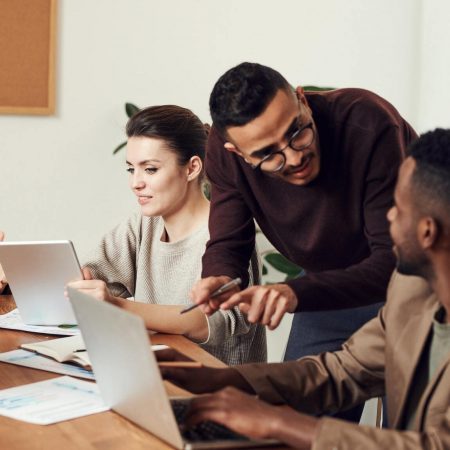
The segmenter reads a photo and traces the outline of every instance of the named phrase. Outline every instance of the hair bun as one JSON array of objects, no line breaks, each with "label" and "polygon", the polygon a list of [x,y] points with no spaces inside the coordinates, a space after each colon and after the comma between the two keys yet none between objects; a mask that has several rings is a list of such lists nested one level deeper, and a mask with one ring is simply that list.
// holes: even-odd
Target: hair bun
[{"label": "hair bun", "polygon": [[210,132],[211,127],[210,124],[206,123],[203,124],[203,125],[206,135],[208,136]]}]

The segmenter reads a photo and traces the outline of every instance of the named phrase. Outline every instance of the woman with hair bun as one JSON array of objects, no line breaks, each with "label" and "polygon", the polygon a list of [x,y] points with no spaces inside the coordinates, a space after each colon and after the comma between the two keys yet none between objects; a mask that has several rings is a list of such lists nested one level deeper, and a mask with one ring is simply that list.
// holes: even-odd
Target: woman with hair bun
[{"label": "woman with hair bun", "polygon": [[[230,311],[221,311],[207,318],[198,308],[187,314],[180,315],[180,310],[190,303],[189,294],[191,287],[200,277],[202,256],[209,237],[208,225],[209,203],[203,191],[203,164],[208,128],[189,110],[175,105],[164,105],[145,108],[134,115],[127,124],[126,131],[128,138],[126,150],[126,162],[130,186],[140,206],[140,213],[134,215],[105,235],[98,246],[87,259],[83,268],[85,280],[70,282],[70,286],[102,300],[108,301],[142,317],[148,329],[159,332],[183,335],[196,342],[212,354],[228,364],[266,361],[266,341],[264,327],[248,323],[245,317],[237,308]],[[258,263],[252,265],[250,272],[254,283],[259,283]]]}]

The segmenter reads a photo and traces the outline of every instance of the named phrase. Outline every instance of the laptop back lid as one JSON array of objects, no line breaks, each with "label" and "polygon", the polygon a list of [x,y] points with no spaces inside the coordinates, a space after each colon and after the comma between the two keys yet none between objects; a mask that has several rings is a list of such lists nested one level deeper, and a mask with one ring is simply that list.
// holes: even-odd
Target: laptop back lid
[{"label": "laptop back lid", "polygon": [[115,411],[177,448],[183,448],[182,439],[166,393],[156,360],[151,349],[148,333],[141,318],[105,302],[97,300],[76,290],[68,288],[69,295],[92,365],[96,381],[105,403]]},{"label": "laptop back lid", "polygon": [[22,319],[26,324],[35,325],[48,325],[75,324],[76,320],[70,303],[64,296],[65,285],[70,281],[82,278],[82,272],[71,241],[24,241],[10,242],[0,242],[0,263],[3,268]]}]

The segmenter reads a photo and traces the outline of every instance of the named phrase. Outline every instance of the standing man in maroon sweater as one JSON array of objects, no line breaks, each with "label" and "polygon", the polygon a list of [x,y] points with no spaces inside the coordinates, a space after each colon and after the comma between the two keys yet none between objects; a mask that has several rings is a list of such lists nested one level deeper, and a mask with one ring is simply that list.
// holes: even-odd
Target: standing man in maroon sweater
[{"label": "standing man in maroon sweater", "polygon": [[[226,72],[216,83],[210,97],[210,107],[213,124],[207,147],[206,172],[211,184],[210,240],[203,258],[202,279],[192,289],[192,300],[209,314],[219,308],[229,308],[238,304],[248,315],[249,321],[262,323],[274,330],[286,312],[295,312],[285,359],[296,359],[302,356],[337,350],[354,331],[375,316],[385,297],[388,281],[395,265],[386,213],[392,205],[397,172],[407,146],[417,135],[391,104],[373,93],[359,89],[345,89],[316,93],[304,92],[302,88],[293,89],[280,73],[259,64],[243,63]],[[208,296],[222,284],[236,277],[241,277],[246,285],[249,259],[255,244],[254,219],[274,247],[283,255],[306,270],[306,276],[283,283],[231,291],[211,300]]]}]

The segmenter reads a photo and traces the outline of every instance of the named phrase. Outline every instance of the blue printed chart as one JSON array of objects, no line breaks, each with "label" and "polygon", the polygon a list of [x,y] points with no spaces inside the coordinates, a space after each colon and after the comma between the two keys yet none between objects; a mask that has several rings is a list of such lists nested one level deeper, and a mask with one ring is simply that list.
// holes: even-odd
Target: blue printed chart
[{"label": "blue printed chart", "polygon": [[35,424],[46,425],[72,419],[105,411],[109,409],[103,402],[96,384],[91,382],[80,380],[66,376],[29,384],[3,390],[0,390],[0,415]]}]

